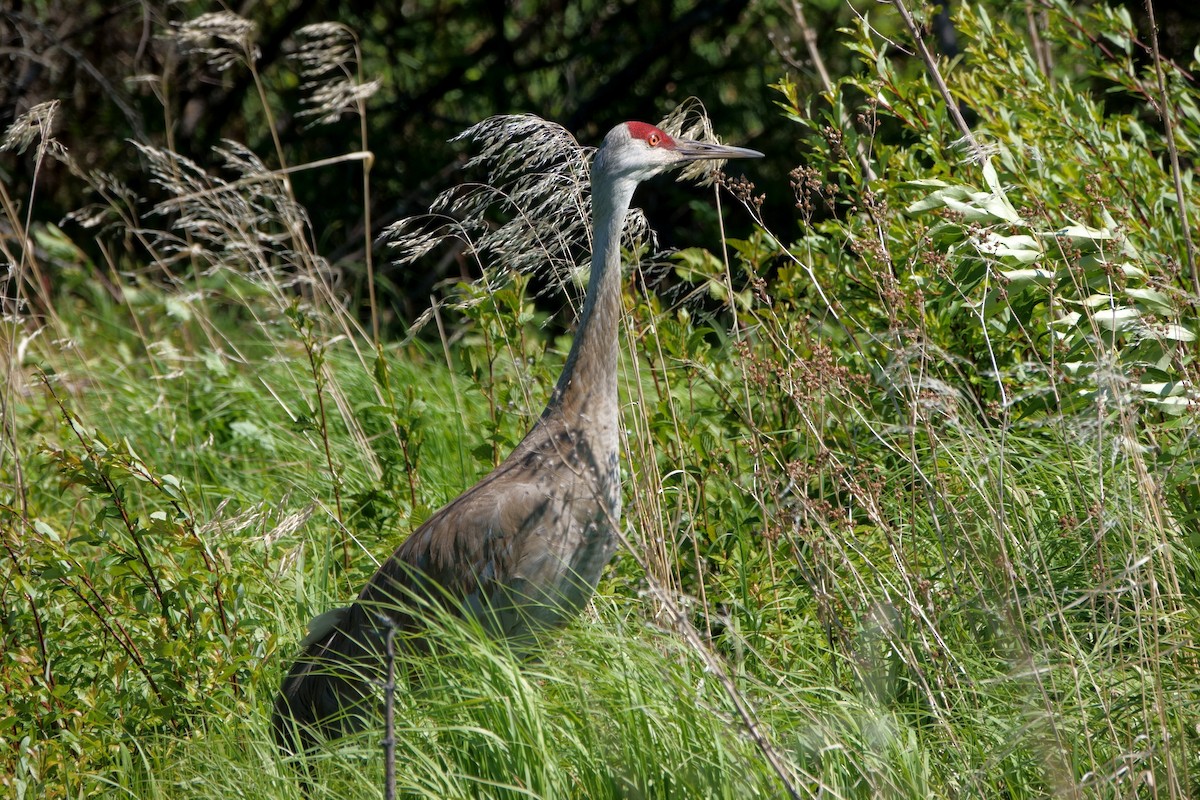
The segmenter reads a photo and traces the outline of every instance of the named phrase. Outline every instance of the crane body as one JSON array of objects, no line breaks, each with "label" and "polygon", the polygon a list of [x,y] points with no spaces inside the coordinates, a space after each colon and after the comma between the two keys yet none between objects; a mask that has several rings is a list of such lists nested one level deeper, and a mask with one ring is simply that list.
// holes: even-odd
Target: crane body
[{"label": "crane body", "polygon": [[420,628],[422,602],[450,602],[458,613],[474,615],[491,635],[509,642],[519,654],[541,631],[564,623],[585,605],[616,548],[620,506],[617,368],[621,294],[620,238],[637,183],[656,174],[697,160],[760,157],[757,151],[673,138],[649,123],[621,123],[608,134],[591,167],[593,246],[590,278],[577,332],[560,377],[540,418],[511,454],[484,478],[420,525],[376,572],[351,606],[320,616],[311,626],[300,655],[284,680],[274,710],[273,725],[277,742],[284,753],[298,753],[323,739],[363,728],[376,706],[387,627],[409,632]]}]

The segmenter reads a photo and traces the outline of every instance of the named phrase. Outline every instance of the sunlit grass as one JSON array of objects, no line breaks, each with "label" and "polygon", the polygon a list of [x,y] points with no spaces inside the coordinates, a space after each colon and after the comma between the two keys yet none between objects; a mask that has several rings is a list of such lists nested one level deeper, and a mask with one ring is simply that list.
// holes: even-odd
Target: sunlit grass
[{"label": "sunlit grass", "polygon": [[[977,305],[958,284],[934,297],[946,274],[982,274],[978,252],[955,249],[973,230],[951,215],[930,223],[949,246],[903,210],[917,187],[903,176],[873,187],[890,200],[859,214],[856,186],[800,185],[856,209],[810,226],[789,250],[765,230],[719,254],[645,264],[628,277],[622,335],[624,543],[589,610],[525,662],[453,618],[430,621],[436,656],[403,655],[396,729],[400,794],[427,798],[692,797],[1186,797],[1198,794],[1200,542],[1195,533],[1195,407],[1160,402],[1195,390],[1191,353],[1171,343],[1188,331],[1185,299],[1133,289],[1176,327],[1147,323],[1141,339],[1092,336],[1083,315],[1065,333],[1027,284]],[[56,284],[27,280],[29,312],[4,318],[3,538],[5,639],[0,696],[1,786],[19,797],[300,798],[300,772],[276,753],[267,711],[310,617],[347,601],[410,530],[489,471],[535,421],[561,366],[567,338],[550,334],[529,271],[565,290],[564,323],[577,299],[573,258],[586,249],[580,218],[558,227],[543,206],[532,228],[492,227],[492,199],[534,197],[567,181],[567,204],[581,204],[579,162],[561,163],[514,194],[476,188],[471,217],[483,282],[446,287],[415,326],[378,345],[338,292],[337,274],[308,244],[306,221],[278,175],[231,145],[226,166],[241,182],[221,182],[165,151],[146,152],[178,225],[157,227],[114,204],[136,242],[103,279],[58,230],[38,224],[42,255],[60,269]],[[384,777],[378,728],[305,756],[308,798],[378,798]],[[563,132],[524,118],[477,128],[487,148],[521,148],[512,130],[557,153]],[[1114,279],[1095,252],[1076,263],[1064,247],[1054,254],[1088,292]],[[1180,380],[1148,400],[1141,371],[1123,374],[1121,357],[1150,359]],[[891,169],[914,180],[943,152],[892,148]],[[831,177],[846,169],[834,149],[813,155]],[[1126,165],[1150,182],[1157,156],[1150,152]],[[1171,232],[1161,225],[1137,243],[1149,249]],[[1043,164],[1007,179],[1037,182]],[[1059,366],[1063,341],[1080,365]],[[528,180],[523,167],[498,178]]]}]

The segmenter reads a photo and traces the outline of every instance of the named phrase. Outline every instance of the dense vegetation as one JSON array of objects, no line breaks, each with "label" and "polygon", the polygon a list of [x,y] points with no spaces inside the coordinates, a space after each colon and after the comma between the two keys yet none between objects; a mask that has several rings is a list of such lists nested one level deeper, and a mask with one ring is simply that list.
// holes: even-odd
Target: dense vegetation
[{"label": "dense vegetation", "polygon": [[[807,71],[725,72],[748,57],[715,37],[694,48],[719,77],[680,89],[737,110],[717,132],[775,148],[748,173],[687,194],[692,222],[664,253],[646,226],[632,227],[623,335],[625,539],[591,610],[526,664],[454,619],[430,620],[439,656],[406,659],[416,678],[397,708],[398,790],[419,797],[1200,797],[1200,480],[1197,469],[1195,167],[1200,131],[1195,65],[1167,60],[1124,11],[1046,3],[956,6],[957,58],[925,58],[928,10],[876,5],[837,35],[808,25],[798,6],[753,18],[723,2],[731,37],[817,40],[810,57],[838,53],[828,87]],[[447,148],[479,157],[450,227],[416,217],[367,247],[389,166],[364,156],[394,112],[377,92],[424,96],[410,85],[375,86],[370,54],[392,32],[377,22],[303,29],[291,44],[258,42],[256,27],[223,12],[152,30],[154,41],[241,98],[228,104],[250,142],[206,140],[201,155],[165,136],[136,137],[119,168],[57,137],[70,107],[49,103],[21,109],[0,151],[0,250],[8,264],[4,287],[0,536],[0,788],[14,797],[300,797],[296,775],[278,761],[266,720],[270,700],[309,617],[347,599],[407,530],[494,466],[539,413],[570,341],[561,331],[581,297],[583,156],[563,130],[521,118],[486,124]],[[377,735],[362,735],[312,758],[309,797],[379,797],[383,772]],[[326,249],[333,212],[319,197],[350,184],[361,229],[339,262]],[[549,50],[527,78],[548,94],[605,61],[602,51],[557,73]],[[303,145],[302,118],[342,126],[344,153]],[[494,158],[558,141],[557,156],[531,171]],[[186,106],[185,91],[163,80],[149,92],[169,121]],[[428,284],[379,278],[451,273],[482,278]],[[454,101],[468,121],[480,106],[465,78]],[[507,35],[531,48],[540,28],[512,22]],[[63,220],[55,205],[86,190],[88,199]],[[528,63],[492,42],[497,66]],[[486,44],[466,18],[449,32]],[[674,189],[663,180],[642,188],[640,200]]]}]

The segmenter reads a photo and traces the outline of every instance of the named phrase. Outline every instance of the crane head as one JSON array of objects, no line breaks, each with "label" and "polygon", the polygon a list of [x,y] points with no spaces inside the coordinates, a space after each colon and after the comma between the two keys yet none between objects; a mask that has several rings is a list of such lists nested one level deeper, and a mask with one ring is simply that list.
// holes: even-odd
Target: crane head
[{"label": "crane head", "polygon": [[613,176],[639,182],[668,170],[701,160],[719,160],[763,157],[762,153],[750,149],[672,137],[654,125],[642,122],[630,121],[618,125],[608,133],[597,155],[595,170],[599,169]]}]

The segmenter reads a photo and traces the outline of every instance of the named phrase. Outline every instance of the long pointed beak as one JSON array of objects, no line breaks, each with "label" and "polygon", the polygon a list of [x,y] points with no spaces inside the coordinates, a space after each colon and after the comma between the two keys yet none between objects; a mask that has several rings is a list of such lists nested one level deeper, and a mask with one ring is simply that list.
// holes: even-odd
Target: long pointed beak
[{"label": "long pointed beak", "polygon": [[735,159],[744,158],[761,158],[765,154],[752,149],[689,140],[675,139],[675,152],[686,161]]}]

